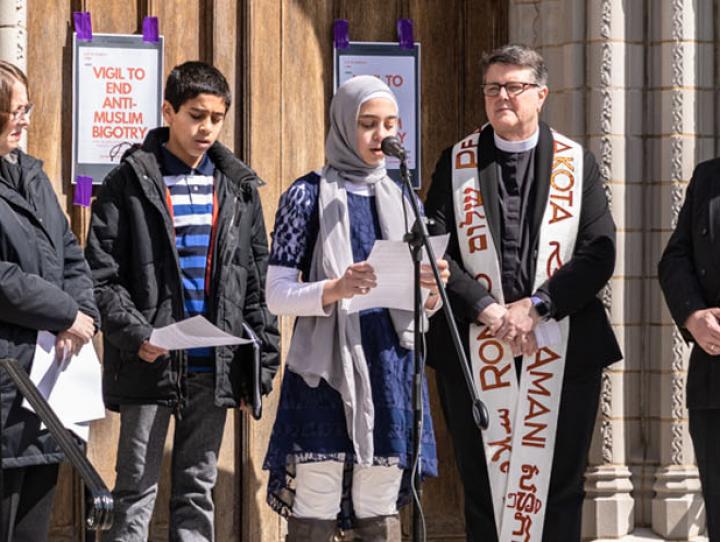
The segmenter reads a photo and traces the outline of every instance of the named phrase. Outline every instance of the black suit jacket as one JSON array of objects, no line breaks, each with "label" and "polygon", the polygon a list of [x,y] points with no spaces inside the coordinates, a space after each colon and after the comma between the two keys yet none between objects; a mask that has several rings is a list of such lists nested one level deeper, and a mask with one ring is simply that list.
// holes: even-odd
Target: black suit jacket
[{"label": "black suit jacket", "polygon": [[[688,317],[696,310],[720,306],[720,159],[714,159],[697,165],[687,190],[685,201],[679,214],[676,228],[669,240],[658,266],[660,284],[672,316],[686,340],[695,341],[684,325]],[[687,408],[720,408],[720,359],[705,352],[695,344],[691,353],[687,385]]]},{"label": "black suit jacket", "polygon": [[[621,359],[622,355],[602,304],[597,295],[611,277],[615,262],[615,229],[595,159],[590,152],[585,151],[582,204],[579,228],[574,254],[540,289],[552,299],[554,319],[570,315],[570,329],[566,373],[582,372],[586,368],[602,367]],[[448,284],[448,295],[467,351],[468,327],[478,317],[476,305],[489,292],[463,268],[458,242],[452,190],[451,147],[445,150],[439,159],[425,205],[428,217],[434,219],[433,234],[450,232],[450,241],[446,257],[449,261],[451,274]],[[491,233],[497,250],[501,250],[499,195],[495,145],[492,126],[488,125],[479,136],[478,149],[480,185]],[[535,161],[535,196],[533,208],[528,209],[533,247],[533,275],[541,221],[547,202],[553,155],[553,136],[548,126],[541,122]],[[440,310],[430,321],[428,363],[439,371],[454,370],[457,364],[444,315]]]}]

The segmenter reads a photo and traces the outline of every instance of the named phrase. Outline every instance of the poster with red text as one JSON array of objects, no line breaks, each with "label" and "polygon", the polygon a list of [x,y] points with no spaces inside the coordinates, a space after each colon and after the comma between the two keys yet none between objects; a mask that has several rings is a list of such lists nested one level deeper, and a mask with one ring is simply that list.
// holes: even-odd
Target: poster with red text
[{"label": "poster with red text", "polygon": [[[359,75],[374,75],[386,83],[396,96],[399,109],[397,136],[406,151],[408,168],[411,173],[414,186],[419,189],[421,183],[420,108],[421,99],[420,86],[420,44],[415,43],[413,48],[403,48],[397,43],[371,42],[350,42],[347,48],[335,49],[335,89],[349,79]],[[399,161],[395,158],[387,158],[386,163],[389,175],[399,180]]]},{"label": "poster with red text", "polygon": [[142,35],[122,35],[94,34],[92,41],[74,40],[73,108],[73,182],[80,176],[91,176],[94,184],[101,183],[105,175],[119,163],[123,153],[130,145],[142,143],[149,130],[161,126],[162,80],[162,37],[156,42],[145,42]]}]

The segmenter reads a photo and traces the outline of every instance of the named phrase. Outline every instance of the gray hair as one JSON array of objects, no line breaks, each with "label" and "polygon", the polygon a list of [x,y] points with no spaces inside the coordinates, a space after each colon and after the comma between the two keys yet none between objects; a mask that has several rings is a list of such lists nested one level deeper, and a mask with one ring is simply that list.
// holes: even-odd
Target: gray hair
[{"label": "gray hair", "polygon": [[495,49],[488,53],[483,53],[480,64],[482,79],[484,83],[487,71],[491,65],[496,64],[512,65],[532,70],[535,80],[534,82],[542,86],[546,86],[548,77],[548,71],[543,58],[536,50],[523,44],[508,44]]}]

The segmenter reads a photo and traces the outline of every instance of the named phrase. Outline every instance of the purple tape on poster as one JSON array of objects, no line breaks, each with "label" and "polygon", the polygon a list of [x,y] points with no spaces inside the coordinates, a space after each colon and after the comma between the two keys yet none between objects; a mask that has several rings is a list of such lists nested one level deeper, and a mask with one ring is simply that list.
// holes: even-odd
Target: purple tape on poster
[{"label": "purple tape on poster", "polygon": [[75,30],[77,35],[77,39],[84,41],[92,41],[92,25],[90,12],[74,12],[73,17]]},{"label": "purple tape on poster", "polygon": [[349,24],[348,20],[342,19],[336,19],[333,26],[334,44],[336,49],[346,49],[349,45]]},{"label": "purple tape on poster", "polygon": [[89,176],[78,176],[77,175],[73,201],[74,205],[89,207],[92,195],[93,179]]},{"label": "purple tape on poster", "polygon": [[399,19],[397,22],[397,30],[399,45],[401,48],[408,49],[414,49],[413,23],[411,19]]},{"label": "purple tape on poster", "polygon": [[143,20],[143,41],[155,43],[159,42],[159,29],[158,18],[155,16],[146,16]]}]

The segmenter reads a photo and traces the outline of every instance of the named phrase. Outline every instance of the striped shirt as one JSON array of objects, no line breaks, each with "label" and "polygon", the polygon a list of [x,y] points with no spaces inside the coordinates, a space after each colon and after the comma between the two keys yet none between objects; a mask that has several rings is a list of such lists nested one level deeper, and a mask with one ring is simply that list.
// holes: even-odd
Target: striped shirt
[{"label": "striped shirt", "polygon": [[[168,189],[175,231],[176,247],[178,252],[184,297],[185,317],[207,314],[206,286],[205,281],[212,234],[213,208],[214,164],[206,154],[196,169],[191,168],[175,156],[163,146],[161,170],[165,184]],[[193,372],[203,372],[212,371],[214,355],[212,348],[188,349],[188,369]]]}]

